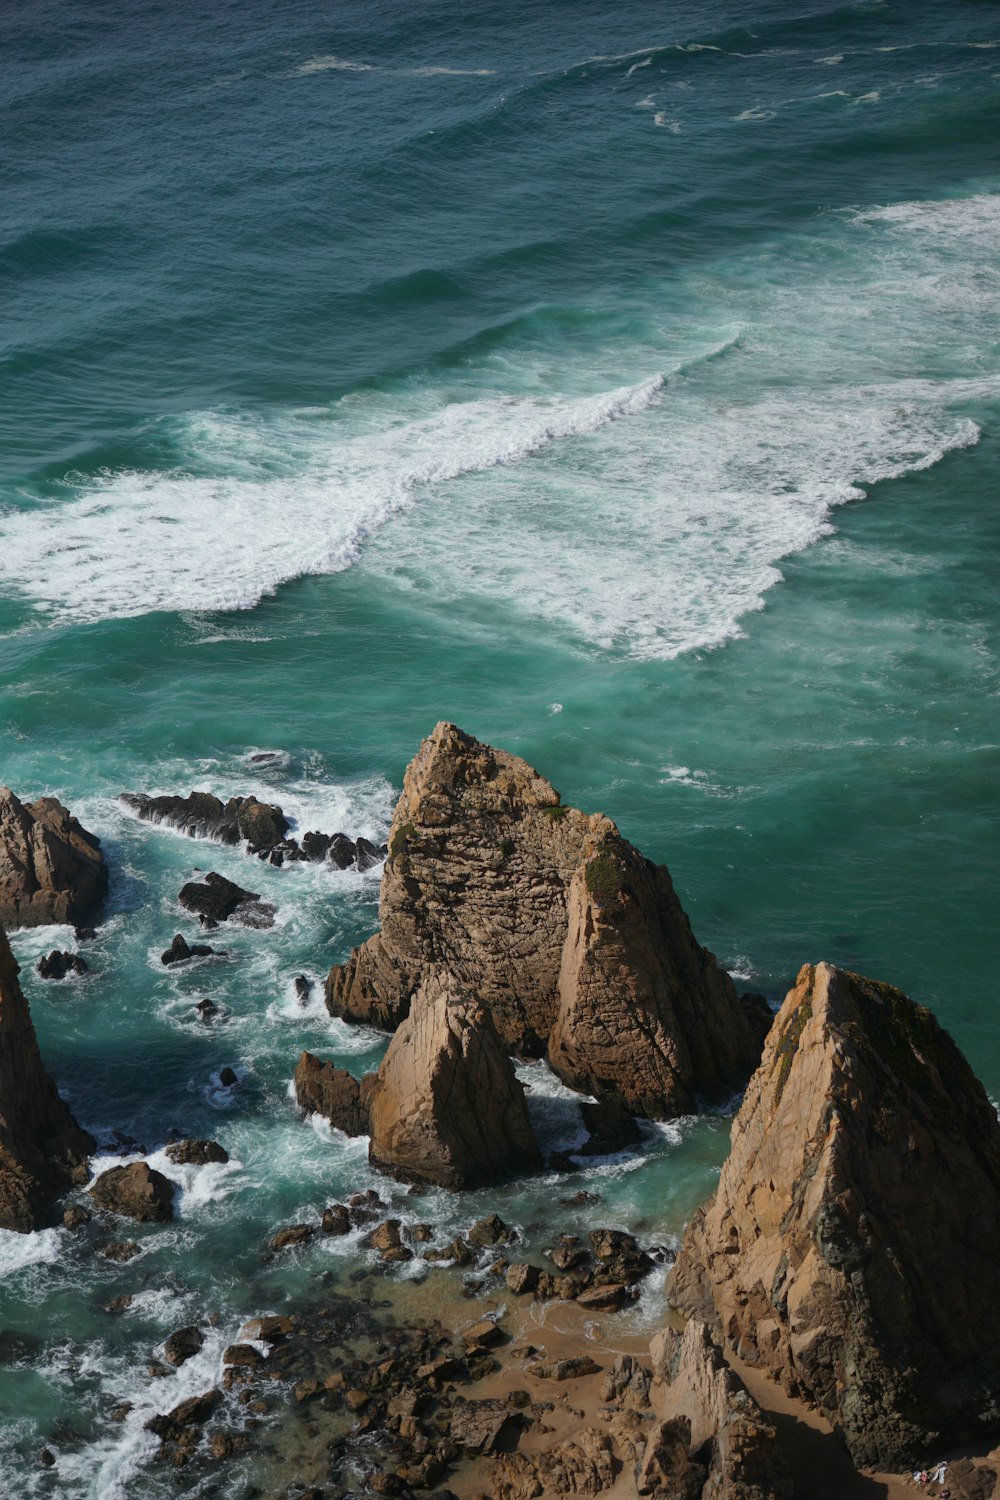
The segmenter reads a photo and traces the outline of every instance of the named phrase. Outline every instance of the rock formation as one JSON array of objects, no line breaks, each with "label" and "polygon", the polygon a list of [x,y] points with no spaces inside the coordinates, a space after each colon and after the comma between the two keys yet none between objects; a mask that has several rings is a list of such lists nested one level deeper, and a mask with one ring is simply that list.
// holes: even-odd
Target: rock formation
[{"label": "rock formation", "polygon": [[391,831],[380,902],[381,930],[328,976],[327,1002],[332,1014],[392,1030],[407,1016],[412,997],[427,970],[440,965],[487,1008],[506,1047],[525,1056],[543,1056],[570,1085],[617,1100],[634,1112],[660,1119],[691,1109],[697,1093],[719,1096],[744,1083],[759,1058],[764,1028],[759,1013],[742,1005],[729,978],[696,942],[665,868],[654,866],[621,837],[611,820],[564,807],[552,786],[520,758],[479,743],[450,724],[441,723],[408,767]]},{"label": "rock formation", "polygon": [[457,990],[446,975],[433,971],[423,978],[410,1014],[397,1031],[377,1073],[370,1097],[371,1162],[405,1179],[430,1182],[453,1188],[482,1185],[541,1166],[541,1157],[528,1117],[523,1091],[487,1009]]},{"label": "rock formation", "polygon": [[735,1353],[780,1380],[789,1392],[817,1405],[842,1434],[856,1464],[889,1467],[1000,1424],[1000,1302],[995,1266],[1000,1235],[1000,1122],[960,1051],[931,1015],[895,988],[822,964],[803,967],[772,1028],[762,1059],[732,1129],[732,1148],[715,1197],[694,1216],[667,1289],[674,1307],[713,1322]]},{"label": "rock formation", "polygon": [[336,1128],[351,1136],[368,1135],[370,1130],[370,1093],[375,1080],[371,1074],[360,1082],[348,1072],[320,1059],[307,1051],[302,1052],[294,1074],[294,1085],[297,1102],[305,1112],[322,1114]]},{"label": "rock formation", "polygon": [[98,1206],[111,1212],[133,1218],[141,1222],[170,1222],[173,1217],[174,1185],[162,1173],[150,1168],[146,1162],[133,1162],[108,1169],[100,1175],[89,1190]]},{"label": "rock formation", "polygon": [[9,788],[0,788],[0,925],[6,928],[39,926],[51,923],[79,923],[92,916],[108,892],[108,874],[99,839],[87,832],[57,799],[45,796],[30,804],[23,804]]},{"label": "rock formation", "polygon": [[[650,1435],[637,1487],[639,1495],[660,1493],[659,1467],[683,1473],[683,1459],[689,1452],[703,1468],[699,1487],[693,1488],[693,1475],[687,1477],[696,1497],[711,1495],[712,1500],[791,1500],[793,1486],[776,1430],[713,1343],[705,1323],[693,1318],[681,1334],[666,1331],[656,1336],[652,1345],[653,1368],[652,1401],[664,1425]],[[686,1451],[680,1435],[687,1433]]]},{"label": "rock formation", "polygon": [[231,919],[242,925],[259,928],[273,926],[275,907],[261,900],[259,894],[244,889],[214,871],[208,873],[203,881],[192,881],[184,884],[177,899],[184,908],[195,913],[212,925]]},{"label": "rock formation", "polygon": [[42,1064],[28,1008],[18,982],[18,969],[5,935],[0,928],[0,1227],[27,1232],[53,1220],[54,1200],[73,1183],[86,1179],[86,1159],[96,1143],[77,1125]]}]

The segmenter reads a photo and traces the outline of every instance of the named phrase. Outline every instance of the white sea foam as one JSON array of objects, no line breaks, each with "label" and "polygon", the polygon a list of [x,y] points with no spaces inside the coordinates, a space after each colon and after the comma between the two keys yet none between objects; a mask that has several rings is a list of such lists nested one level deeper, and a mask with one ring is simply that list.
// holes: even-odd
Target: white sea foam
[{"label": "white sea foam", "polygon": [[654,125],[660,128],[665,128],[674,134],[678,134],[682,133],[682,124],[675,119],[671,119],[664,111],[658,111],[654,117]]},{"label": "white sea foam", "polygon": [[26,1234],[0,1229],[0,1278],[7,1278],[31,1266],[54,1263],[58,1261],[62,1252],[63,1241],[59,1230],[53,1229],[40,1230]]},{"label": "white sea foam", "polygon": [[[994,252],[1000,226],[1000,196],[983,194],[962,199],[894,204],[817,218],[811,235],[776,244],[771,255],[699,268],[696,285],[665,283],[646,292],[651,314],[672,331],[631,345],[562,340],[546,353],[505,351],[454,383],[348,397],[331,408],[271,417],[203,412],[164,429],[184,459],[173,472],[115,473],[80,482],[63,503],[27,506],[0,517],[0,579],[57,619],[123,617],[161,608],[181,611],[193,644],[221,628],[200,613],[249,606],[290,578],[358,566],[440,605],[475,596],[597,649],[663,658],[732,639],[780,577],[779,561],[829,534],[833,507],[862,497],[868,485],[931,465],[979,436],[967,403],[995,400],[1000,391],[986,328],[999,288]],[[371,831],[353,821],[357,800],[320,807],[301,779],[302,807],[290,809],[301,824],[383,836],[392,791],[373,793]],[[205,783],[219,793],[254,790],[242,764],[227,788],[207,766]],[[629,368],[650,373],[635,383],[620,383]],[[274,797],[274,784],[261,773],[260,796]]]}]

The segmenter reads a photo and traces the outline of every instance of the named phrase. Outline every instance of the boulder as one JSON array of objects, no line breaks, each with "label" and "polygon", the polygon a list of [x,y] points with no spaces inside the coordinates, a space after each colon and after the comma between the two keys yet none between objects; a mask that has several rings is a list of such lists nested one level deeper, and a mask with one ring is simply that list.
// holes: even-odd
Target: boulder
[{"label": "boulder", "polygon": [[75,1182],[86,1181],[86,1160],[96,1145],[90,1135],[80,1129],[43,1066],[32,1021],[18,979],[19,970],[4,932],[0,927],[0,1228],[28,1232],[55,1220],[55,1200]]},{"label": "boulder", "polygon": [[541,1166],[541,1157],[528,1116],[524,1093],[487,1009],[455,987],[448,976],[432,971],[422,982],[409,1016],[397,1031],[380,1066],[371,1093],[371,1162],[407,1180],[428,1182],[454,1188],[486,1185]]},{"label": "boulder", "polygon": [[220,1144],[212,1140],[188,1138],[166,1145],[165,1154],[171,1162],[181,1165],[205,1165],[211,1163],[223,1164],[229,1161],[229,1155]]},{"label": "boulder", "polygon": [[636,1491],[639,1496],[661,1497],[666,1496],[671,1500],[702,1500],[707,1474],[705,1467],[690,1458],[691,1440],[690,1423],[682,1417],[656,1424],[648,1435],[643,1458],[636,1475]]},{"label": "boulder", "polygon": [[164,1346],[164,1359],[171,1366],[178,1367],[200,1351],[204,1343],[204,1337],[199,1328],[193,1324],[174,1332],[166,1340]]},{"label": "boulder", "polygon": [[580,1104],[580,1112],[583,1123],[588,1132],[588,1139],[579,1154],[583,1155],[604,1155],[613,1154],[641,1144],[643,1139],[641,1130],[633,1115],[614,1097],[608,1097],[597,1102]]},{"label": "boulder", "polygon": [[144,1162],[137,1162],[112,1168],[102,1173],[89,1190],[99,1207],[141,1222],[168,1222],[172,1220],[174,1187],[170,1180]]},{"label": "boulder", "polygon": [[758,1015],[741,1004],[730,978],[696,942],[665,868],[653,866],[625,841],[608,818],[564,807],[552,786],[520,758],[485,745],[444,722],[424,742],[407,771],[391,830],[380,900],[381,930],[328,975],[326,1004],[334,1015],[392,1030],[403,1022],[423,978],[437,965],[453,973],[490,1014],[504,1046],[522,1056],[547,1056],[553,1069],[572,1086],[616,1101],[632,1112],[660,1119],[692,1109],[696,1093],[722,1097],[744,1083],[758,1060],[763,1033]]},{"label": "boulder", "polygon": [[40,956],[36,966],[37,971],[41,978],[48,980],[61,980],[70,975],[83,975],[89,972],[89,966],[79,955],[68,951],[53,950],[47,955]]},{"label": "boulder", "polygon": [[232,918],[245,926],[266,927],[273,925],[275,907],[261,901],[259,894],[245,890],[216,872],[210,872],[203,881],[192,881],[183,886],[178,897],[179,902],[186,909],[215,922],[219,922]]},{"label": "boulder", "polygon": [[373,1081],[367,1078],[359,1082],[347,1071],[322,1060],[304,1050],[295,1069],[294,1084],[296,1099],[300,1107],[309,1113],[320,1113],[335,1127],[350,1137],[370,1134],[369,1101]]},{"label": "boulder", "polygon": [[260,802],[253,796],[231,798],[225,803],[209,792],[192,792],[186,798],[178,795],[150,796],[139,793],[122,793],[118,799],[141,820],[174,828],[192,837],[213,839],[228,845],[235,845],[244,840],[258,848],[269,848],[281,841],[290,826],[280,806]]},{"label": "boulder", "polygon": [[822,963],[803,967],[778,1016],[732,1129],[732,1147],[714,1198],[694,1215],[668,1283],[668,1298],[676,1308],[712,1322],[730,1349],[779,1380],[789,1392],[817,1405],[840,1432],[857,1464],[890,1468],[1000,1424],[1000,1303],[995,1270],[1000,1231],[1000,1121],[960,1051],[931,1015],[896,989]]},{"label": "boulder", "polygon": [[553,1448],[541,1453],[516,1452],[498,1457],[492,1466],[490,1495],[493,1500],[532,1500],[536,1497],[570,1494],[593,1497],[613,1487],[621,1465],[615,1460],[611,1435],[594,1427],[584,1427]]},{"label": "boulder", "polygon": [[[793,1486],[775,1426],[750,1395],[736,1374],[729,1368],[703,1322],[694,1318],[685,1326],[682,1336],[669,1331],[657,1336],[651,1347],[653,1362],[652,1401],[665,1426],[675,1434],[687,1430],[691,1453],[708,1466],[704,1494],[715,1500],[792,1500]],[[665,1443],[665,1432],[653,1430],[640,1478],[639,1494],[657,1494],[656,1488],[642,1489],[643,1476],[650,1482],[657,1459],[649,1453]],[[665,1444],[673,1463],[681,1463],[674,1438]]]},{"label": "boulder", "polygon": [[216,951],[208,945],[202,944],[189,945],[182,934],[176,934],[171,942],[170,947],[161,954],[161,963],[165,966],[186,962],[195,957],[210,956]]},{"label": "boulder", "polygon": [[331,836],[328,852],[329,861],[336,869],[346,869],[354,864],[357,852],[355,843],[344,834],[338,832]]},{"label": "boulder", "polygon": [[53,923],[81,923],[94,914],[108,892],[108,872],[98,837],[88,832],[57,799],[48,796],[24,805],[8,787],[0,788],[0,925],[6,928],[31,927]]}]

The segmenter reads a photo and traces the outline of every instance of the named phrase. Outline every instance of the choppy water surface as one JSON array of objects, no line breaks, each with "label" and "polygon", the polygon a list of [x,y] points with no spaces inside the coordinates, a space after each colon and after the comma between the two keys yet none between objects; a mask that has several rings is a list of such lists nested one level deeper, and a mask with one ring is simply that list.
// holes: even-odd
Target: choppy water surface
[{"label": "choppy water surface", "polygon": [[[700,936],[747,984],[781,995],[801,962],[827,957],[900,984],[950,1026],[994,1096],[1000,1089],[991,928],[997,901],[997,485],[1000,16],[983,4],[648,4],[479,7],[297,4],[74,6],[63,0],[4,15],[1,89],[8,125],[0,267],[7,289],[0,338],[0,776],[25,797],[56,792],[104,839],[114,869],[111,905],[82,981],[46,985],[32,971],[39,952],[74,944],[69,929],[13,934],[47,1062],[104,1151],[126,1131],[155,1163],[171,1128],[222,1140],[230,1166],[169,1170],[182,1189],[175,1225],[138,1233],[143,1256],[122,1267],[93,1254],[94,1234],[0,1235],[0,1472],[11,1494],[79,1499],[187,1492],[148,1467],[147,1416],[206,1386],[242,1318],[306,1294],[325,1269],[342,1282],[364,1257],[355,1237],[263,1264],[269,1233],[372,1181],[363,1148],[298,1120],[287,1086],[303,1045],[360,1072],[378,1062],[384,1039],[329,1022],[318,996],[298,1002],[294,975],[319,977],[375,926],[379,873],[276,869],[132,820],[114,800],[119,790],[252,792],[280,802],[300,825],[384,837],[406,761],[439,717],[527,756],[578,806],[607,811],[649,855],[668,861]],[[645,1151],[569,1179],[603,1197],[587,1214],[668,1241],[712,1185],[727,1127],[716,1117],[650,1130]],[[175,895],[197,867],[218,869],[277,904],[276,928],[216,935],[226,955],[168,971],[158,954],[186,922]],[[457,1202],[435,1193],[401,1212],[457,1227],[493,1206],[543,1243],[552,1178]],[[204,1351],[173,1377],[150,1380],[145,1361],[169,1331],[215,1312]],[[526,1073],[540,1128],[552,1148],[573,1141],[576,1106],[537,1068]],[[226,1017],[207,1029],[193,1007],[207,995]],[[269,772],[248,757],[263,747],[288,752]],[[122,1398],[137,1404],[123,1424],[107,1416]],[[101,1305],[127,1291],[135,1300],[119,1315]],[[656,1321],[656,1286],[637,1316]]]}]

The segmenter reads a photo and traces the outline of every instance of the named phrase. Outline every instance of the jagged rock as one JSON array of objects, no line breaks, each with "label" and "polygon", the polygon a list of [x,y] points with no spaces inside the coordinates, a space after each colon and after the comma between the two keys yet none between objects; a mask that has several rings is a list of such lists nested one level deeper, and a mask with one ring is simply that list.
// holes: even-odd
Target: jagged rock
[{"label": "jagged rock", "polygon": [[475,1400],[460,1397],[453,1405],[449,1432],[452,1440],[467,1456],[486,1455],[494,1453],[504,1431],[522,1419],[511,1409],[507,1402],[490,1398]]},{"label": "jagged rock", "polygon": [[186,1428],[203,1425],[222,1400],[222,1393],[214,1388],[202,1394],[189,1398],[181,1403],[166,1414],[154,1416],[145,1423],[145,1427],[165,1441],[177,1438]]},{"label": "jagged rock", "polygon": [[268,927],[273,925],[275,907],[261,901],[259,894],[245,890],[216,872],[210,872],[202,882],[189,882],[182,887],[178,897],[180,904],[187,909],[217,922],[233,918],[242,925],[254,927]]},{"label": "jagged rock", "polygon": [[8,787],[0,788],[0,925],[7,928],[83,922],[96,911],[108,892],[108,874],[99,839],[87,831],[55,797],[45,797],[24,805]]},{"label": "jagged rock", "polygon": [[538,1377],[559,1382],[580,1378],[600,1373],[601,1367],[588,1356],[571,1356],[559,1360],[535,1362],[528,1366],[529,1372]]},{"label": "jagged rock", "polygon": [[602,1228],[590,1231],[589,1238],[594,1258],[613,1280],[633,1285],[647,1275],[653,1269],[653,1262],[650,1256],[642,1250],[634,1236],[626,1231]]},{"label": "jagged rock", "polygon": [[204,1336],[197,1326],[192,1325],[176,1331],[167,1338],[164,1345],[164,1358],[170,1366],[177,1367],[200,1351],[204,1343]]},{"label": "jagged rock", "polygon": [[533,1293],[539,1284],[540,1269],[527,1263],[514,1263],[509,1266],[506,1275],[506,1284],[509,1291],[516,1296]]},{"label": "jagged rock", "polygon": [[[713,1343],[705,1323],[692,1318],[681,1335],[666,1331],[655,1338],[651,1347],[654,1374],[653,1393],[655,1408],[668,1426],[678,1421],[689,1428],[691,1450],[707,1463],[708,1476],[704,1493],[714,1500],[792,1500],[793,1486],[775,1426],[754,1400]],[[661,1443],[673,1462],[680,1463],[673,1436],[668,1443],[662,1430],[649,1438],[654,1450]],[[640,1482],[639,1493],[657,1494],[655,1489],[644,1491]]]},{"label": "jagged rock", "polygon": [[307,1051],[303,1051],[294,1073],[294,1088],[299,1107],[310,1113],[322,1114],[335,1127],[350,1137],[370,1134],[370,1097],[374,1081],[369,1077],[359,1082],[347,1071],[322,1060]]},{"label": "jagged rock", "polygon": [[620,1354],[602,1383],[600,1394],[601,1401],[625,1407],[632,1406],[643,1410],[648,1408],[651,1374],[634,1355]]},{"label": "jagged rock", "polygon": [[355,846],[355,857],[358,870],[364,872],[374,867],[385,859],[388,852],[388,846],[376,846],[363,837],[359,837]]},{"label": "jagged rock", "polygon": [[233,1088],[237,1086],[239,1082],[239,1078],[233,1068],[227,1065],[220,1069],[218,1076],[220,1085],[226,1088]]},{"label": "jagged rock", "polygon": [[678,1417],[666,1422],[658,1423],[649,1434],[642,1462],[636,1475],[636,1491],[639,1496],[666,1497],[670,1500],[702,1500],[707,1474],[705,1467],[688,1457],[691,1446],[691,1426],[685,1417]]},{"label": "jagged rock", "polygon": [[329,861],[338,869],[345,869],[354,864],[356,856],[356,845],[344,833],[335,833],[331,838],[328,853]]},{"label": "jagged rock", "polygon": [[325,1209],[322,1215],[320,1228],[322,1233],[335,1236],[342,1236],[349,1233],[351,1226],[349,1212],[347,1206],[343,1204],[335,1204]]},{"label": "jagged rock", "polygon": [[312,982],[306,975],[300,974],[295,977],[293,982],[296,996],[300,1003],[305,1005],[309,999],[312,989]]},{"label": "jagged rock", "polygon": [[161,963],[166,966],[186,962],[195,957],[211,956],[215,951],[211,946],[201,944],[189,945],[182,934],[176,934],[171,942],[170,947],[161,954]]},{"label": "jagged rock", "polygon": [[492,1487],[490,1493],[493,1500],[532,1500],[536,1497],[567,1494],[594,1496],[612,1487],[621,1466],[614,1458],[610,1435],[587,1426],[549,1451],[530,1455],[522,1453],[504,1454],[495,1459],[491,1473]]},{"label": "jagged rock", "polygon": [[89,1210],[78,1204],[72,1204],[64,1212],[62,1221],[65,1228],[74,1230],[91,1221],[93,1216]]},{"label": "jagged rock", "polygon": [[258,848],[269,848],[280,842],[290,827],[280,806],[260,802],[253,796],[231,798],[225,803],[208,792],[191,792],[187,798],[176,795],[150,796],[137,793],[122,793],[118,799],[143,821],[172,827],[193,837],[214,839],[228,845],[235,845],[244,840]]},{"label": "jagged rock", "polygon": [[128,1263],[142,1252],[137,1242],[130,1240],[127,1241],[107,1241],[97,1247],[99,1252],[103,1257],[116,1263]]},{"label": "jagged rock", "polygon": [[517,1238],[516,1234],[495,1212],[473,1224],[467,1232],[465,1237],[470,1244],[477,1248],[489,1248],[500,1244],[507,1245]]},{"label": "jagged rock", "polygon": [[167,1178],[143,1161],[108,1169],[100,1175],[89,1191],[100,1208],[144,1222],[169,1222],[173,1217],[174,1186]]},{"label": "jagged rock", "polygon": [[889,986],[822,964],[803,967],[776,1020],[733,1127],[732,1148],[715,1197],[694,1216],[667,1286],[672,1304],[718,1325],[728,1346],[821,1410],[841,1432],[857,1464],[890,1467],[976,1431],[1000,1426],[1000,1297],[996,1292],[996,1247],[1000,1239],[1000,1127],[995,1110],[952,1040],[929,1013]]},{"label": "jagged rock", "polygon": [[231,1159],[225,1149],[217,1141],[188,1138],[166,1145],[165,1154],[171,1162],[181,1165],[205,1165],[211,1163],[225,1164]]},{"label": "jagged rock", "polygon": [[380,900],[381,931],[329,973],[326,999],[332,1014],[393,1030],[403,1021],[421,981],[435,965],[452,971],[489,1011],[502,1042],[520,1055],[547,1057],[560,1078],[585,1092],[613,1097],[634,1112],[661,1119],[692,1109],[696,1092],[722,1096],[744,1082],[759,1058],[762,1033],[755,1014],[741,1006],[731,981],[694,939],[665,867],[654,867],[626,842],[609,819],[563,807],[554,789],[521,759],[481,743],[442,722],[409,765],[394,818]]},{"label": "jagged rock", "polygon": [[272,1251],[277,1251],[306,1243],[313,1236],[313,1228],[310,1224],[301,1223],[284,1228],[273,1235],[269,1242],[268,1248]]},{"label": "jagged rock", "polygon": [[220,1014],[219,1008],[210,998],[204,997],[194,1007],[202,1021],[206,1024],[210,1024],[213,1019]]},{"label": "jagged rock", "polygon": [[371,1162],[403,1177],[455,1188],[484,1185],[540,1166],[541,1158],[528,1116],[523,1091],[487,1011],[473,999],[459,995],[446,975],[432,973],[423,981],[410,1015],[394,1036],[376,1076],[371,1093]]},{"label": "jagged rock", "polygon": [[29,1232],[53,1221],[55,1200],[74,1183],[86,1179],[85,1161],[96,1145],[90,1135],[79,1128],[43,1066],[32,1021],[18,979],[19,970],[3,931],[0,927],[0,1228]]},{"label": "jagged rock", "polygon": [[36,969],[41,978],[48,980],[61,980],[70,974],[84,975],[89,972],[89,966],[79,955],[68,951],[53,950],[47,955],[40,956],[37,962]]},{"label": "jagged rock", "polygon": [[620,1311],[626,1300],[626,1286],[621,1283],[608,1283],[588,1288],[578,1293],[575,1300],[579,1306],[591,1311]]}]

